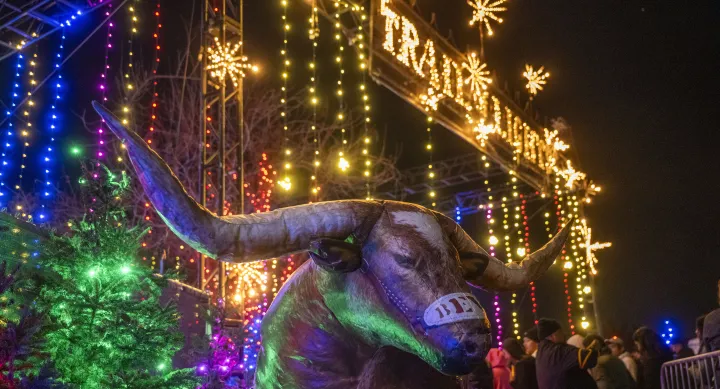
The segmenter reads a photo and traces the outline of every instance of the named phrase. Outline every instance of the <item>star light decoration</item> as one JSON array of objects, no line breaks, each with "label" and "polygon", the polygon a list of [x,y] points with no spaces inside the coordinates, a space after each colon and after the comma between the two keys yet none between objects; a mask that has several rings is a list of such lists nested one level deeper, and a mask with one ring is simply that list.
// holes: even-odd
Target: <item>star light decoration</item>
[{"label": "star light decoration", "polygon": [[487,69],[487,64],[481,62],[480,58],[473,52],[468,56],[467,61],[462,65],[464,69],[467,69],[470,74],[464,81],[465,85],[470,85],[470,91],[473,96],[477,98],[481,95],[482,91],[487,89],[487,85],[492,83],[492,80],[489,76],[490,72]]},{"label": "star light decoration", "polygon": [[494,20],[498,23],[502,23],[503,19],[498,17],[496,13],[507,11],[507,8],[501,6],[508,1],[506,0],[468,0],[468,4],[473,8],[473,16],[469,23],[472,27],[476,22],[482,30],[483,23],[488,31],[488,35],[493,36],[493,31],[490,24],[490,20]]},{"label": "star light decoration", "polygon": [[211,76],[223,83],[228,76],[236,87],[239,85],[238,79],[246,77],[246,71],[249,70],[255,73],[259,71],[259,67],[248,62],[248,57],[237,54],[243,44],[242,40],[233,44],[228,42],[224,45],[221,44],[219,38],[215,37],[215,45],[207,48],[208,58],[207,70],[210,71]]},{"label": "star light decoration", "polygon": [[586,174],[582,172],[576,170],[572,165],[571,160],[566,160],[566,168],[561,170],[562,169],[556,168],[557,175],[558,174],[566,180],[566,186],[568,189],[572,189],[576,182],[580,182],[585,180]]},{"label": "star light decoration", "polygon": [[595,266],[598,262],[597,258],[595,255],[595,251],[601,250],[612,246],[612,242],[592,242],[592,229],[588,226],[587,221],[583,219],[580,226],[580,232],[584,235],[585,239],[585,243],[581,243],[580,247],[586,249],[586,260],[590,268],[591,275],[597,275],[597,270]]},{"label": "star light decoration", "polygon": [[489,124],[485,124],[485,120],[481,119],[479,123],[473,128],[473,133],[477,133],[476,138],[480,143],[481,147],[485,147],[486,141],[488,141],[490,134],[497,133],[496,126]]},{"label": "star light decoration", "polygon": [[544,67],[540,67],[538,70],[534,70],[534,68],[530,65],[526,64],[525,69],[526,69],[522,76],[527,80],[526,88],[532,96],[536,96],[539,91],[543,90],[543,86],[547,83],[546,79],[550,77],[550,73],[544,71]]}]

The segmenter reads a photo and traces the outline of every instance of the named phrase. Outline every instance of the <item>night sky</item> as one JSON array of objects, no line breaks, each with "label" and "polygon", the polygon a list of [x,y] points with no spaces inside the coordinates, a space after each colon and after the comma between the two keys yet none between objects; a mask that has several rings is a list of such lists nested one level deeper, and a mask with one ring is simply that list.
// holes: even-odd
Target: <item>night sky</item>
[{"label": "night sky", "polygon": [[[564,117],[572,127],[573,159],[604,191],[587,210],[595,239],[613,242],[613,247],[599,253],[598,299],[605,329],[621,336],[643,323],[659,329],[661,320],[674,320],[686,336],[690,336],[695,317],[716,307],[716,283],[720,275],[720,163],[718,158],[719,128],[715,120],[720,100],[720,33],[717,26],[720,19],[720,2],[701,0],[686,2],[619,0],[572,1],[564,0],[510,0],[503,25],[494,26],[495,36],[486,40],[485,50],[489,66],[511,89],[523,90],[521,76],[525,63],[544,66],[552,75],[545,90],[541,92],[534,104],[545,117]],[[402,150],[401,168],[425,163],[421,156],[425,117],[394,95],[377,87],[372,90],[377,114],[375,122],[379,129],[387,129],[388,151]],[[246,9],[246,51],[260,58],[269,77],[279,73],[280,17],[274,2],[249,0]],[[450,29],[459,49],[478,48],[478,30],[467,25],[471,12],[464,0],[417,0],[422,14],[437,13],[438,29],[445,35]],[[540,314],[561,318],[563,306],[562,280],[556,268],[539,285]],[[68,64],[70,77],[91,85],[87,70],[97,68],[97,48],[89,48],[103,41],[102,32]],[[175,1],[165,6],[166,28],[180,33],[190,16],[190,1]],[[448,131],[437,131],[436,142],[439,157],[469,152],[473,150]],[[76,86],[75,113],[88,107],[92,89]],[[166,40],[165,49],[170,63],[176,58],[172,49],[179,39]],[[304,39],[305,10],[296,19]],[[475,222],[467,220],[471,234]],[[76,139],[83,132],[74,130]]]}]

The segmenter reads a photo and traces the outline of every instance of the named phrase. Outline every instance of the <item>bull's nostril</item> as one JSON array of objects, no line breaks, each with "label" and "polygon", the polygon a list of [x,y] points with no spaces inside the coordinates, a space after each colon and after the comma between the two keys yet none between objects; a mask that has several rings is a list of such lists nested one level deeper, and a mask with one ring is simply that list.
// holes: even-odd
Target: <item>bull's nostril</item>
[{"label": "bull's nostril", "polygon": [[477,350],[477,346],[473,343],[469,342],[467,342],[464,346],[466,354],[469,356],[471,356],[475,354]]}]

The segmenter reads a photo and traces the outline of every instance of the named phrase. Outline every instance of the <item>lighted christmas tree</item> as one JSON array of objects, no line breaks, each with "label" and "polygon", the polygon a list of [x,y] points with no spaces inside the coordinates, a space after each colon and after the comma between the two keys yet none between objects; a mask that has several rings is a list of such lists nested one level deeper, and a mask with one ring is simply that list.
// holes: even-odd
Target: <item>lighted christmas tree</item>
[{"label": "lighted christmas tree", "polygon": [[114,175],[106,172],[107,181],[100,178],[81,179],[88,206],[84,220],[69,222],[72,234],[57,236],[5,215],[0,218],[0,258],[22,264],[24,274],[34,270],[37,278],[24,290],[25,305],[32,305],[37,312],[42,312],[45,319],[41,334],[44,341],[39,351],[49,357],[58,373],[61,382],[80,388],[194,388],[198,382],[192,369],[176,370],[172,368],[172,358],[183,346],[183,337],[178,328],[179,315],[174,305],[162,305],[159,300],[167,281],[139,263],[137,255],[144,230],[126,225],[124,213],[120,207],[123,192],[128,183],[127,177]]}]

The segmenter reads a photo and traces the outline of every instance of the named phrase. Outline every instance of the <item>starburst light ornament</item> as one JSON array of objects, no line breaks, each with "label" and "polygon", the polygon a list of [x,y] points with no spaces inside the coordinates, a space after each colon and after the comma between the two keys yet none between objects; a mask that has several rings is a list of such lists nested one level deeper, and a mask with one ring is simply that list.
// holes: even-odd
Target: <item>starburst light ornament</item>
[{"label": "starburst light ornament", "polygon": [[544,71],[544,67],[540,67],[537,71],[532,66],[526,64],[526,69],[524,73],[523,72],[523,77],[527,79],[526,89],[528,90],[531,95],[535,96],[539,91],[543,90],[543,86],[547,83],[546,79],[550,77],[550,73]]},{"label": "starburst light ornament", "polygon": [[248,57],[239,55],[238,52],[243,44],[242,40],[234,44],[228,43],[221,45],[219,38],[215,36],[215,45],[207,48],[208,58],[207,70],[210,71],[211,76],[223,82],[229,77],[236,87],[239,85],[238,79],[246,77],[246,71],[258,72],[258,66],[249,63]]},{"label": "starburst light ornament", "polygon": [[557,169],[557,173],[561,176],[566,179],[566,187],[570,189],[574,188],[575,182],[579,182],[585,180],[586,174],[582,172],[576,170],[572,165],[571,161],[567,159],[566,164],[566,168],[562,170]]},{"label": "starburst light ornament", "polygon": [[470,85],[470,91],[473,96],[479,96],[482,92],[482,91],[487,89],[487,85],[492,83],[492,80],[489,76],[490,73],[487,69],[487,65],[481,61],[477,54],[473,52],[468,56],[467,61],[462,65],[464,69],[467,69],[470,74],[464,81],[465,85]]},{"label": "starburst light ornament", "polygon": [[598,260],[594,253],[596,251],[611,247],[613,243],[609,242],[592,242],[592,229],[588,226],[587,221],[583,218],[580,228],[581,232],[585,237],[585,242],[580,244],[580,247],[586,249],[586,260],[590,269],[591,275],[597,275],[597,270],[595,266],[598,262]]},{"label": "starburst light ornament", "polygon": [[493,31],[490,24],[490,20],[496,21],[498,23],[502,23],[503,19],[497,16],[497,13],[506,11],[508,9],[501,6],[508,1],[506,0],[468,0],[468,4],[473,8],[473,16],[469,23],[472,27],[476,22],[480,28],[484,25],[488,32],[488,35],[493,36]]}]

